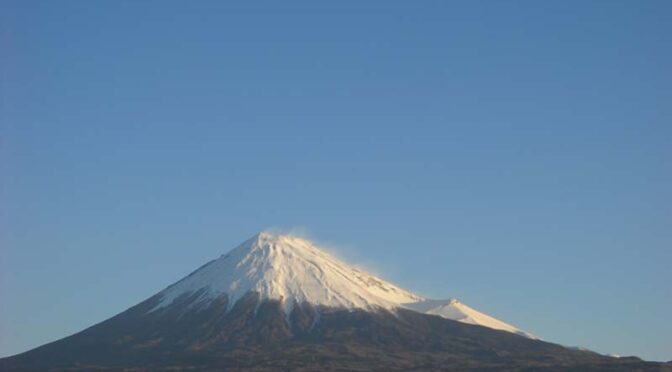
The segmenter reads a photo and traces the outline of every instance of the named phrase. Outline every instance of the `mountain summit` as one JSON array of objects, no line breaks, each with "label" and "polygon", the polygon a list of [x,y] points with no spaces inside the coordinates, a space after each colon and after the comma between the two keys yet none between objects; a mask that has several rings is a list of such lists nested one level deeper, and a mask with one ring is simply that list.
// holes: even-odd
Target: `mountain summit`
[{"label": "mountain summit", "polygon": [[644,362],[636,358],[611,358],[587,351],[576,350],[538,340],[512,326],[475,310],[456,300],[431,300],[402,289],[379,278],[345,264],[307,240],[295,236],[260,233],[155,295],[117,315],[80,332],[21,354],[0,360],[0,371],[97,371],[101,370],[166,371],[185,370],[208,371],[425,371],[488,369],[493,370],[665,370],[662,364]]},{"label": "mountain summit", "polygon": [[296,304],[309,303],[313,305],[337,308],[374,310],[378,308],[393,309],[400,304],[421,301],[422,297],[413,294],[378,278],[348,265],[322,250],[310,241],[299,237],[261,232],[226,254],[208,263],[187,277],[159,293],[162,299],[157,308],[166,307],[180,296],[198,291],[200,295],[194,300],[194,306],[206,306],[212,300],[224,295],[228,297],[230,308],[246,294],[252,292],[258,293],[260,300],[277,300],[282,303],[285,311],[289,313]]}]

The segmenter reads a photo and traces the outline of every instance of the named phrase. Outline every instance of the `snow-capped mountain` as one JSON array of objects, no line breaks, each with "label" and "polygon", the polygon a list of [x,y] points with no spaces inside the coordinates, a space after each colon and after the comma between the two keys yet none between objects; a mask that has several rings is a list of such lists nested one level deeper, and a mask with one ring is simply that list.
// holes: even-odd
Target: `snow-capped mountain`
[{"label": "snow-capped mountain", "polygon": [[348,265],[322,250],[308,240],[294,236],[261,232],[231,251],[212,261],[182,280],[160,293],[162,299],[157,308],[166,307],[179,296],[198,291],[202,293],[195,301],[194,306],[206,306],[208,302],[222,295],[228,296],[230,308],[248,292],[256,292],[262,300],[280,300],[286,312],[290,312],[295,304],[308,303],[318,306],[352,309],[356,308],[371,310],[379,308],[392,309],[403,303],[422,301],[421,297]]},{"label": "snow-capped mountain", "polygon": [[470,308],[455,299],[445,300],[431,300],[398,287],[379,278],[349,265],[331,255],[307,239],[295,236],[262,232],[257,234],[229,252],[210,262],[160,293],[161,301],[152,311],[168,306],[177,298],[194,293],[200,293],[193,301],[192,306],[203,307],[218,297],[227,296],[229,309],[248,292],[258,293],[260,300],[279,300],[287,314],[297,304],[308,303],[312,305],[336,308],[374,310],[381,308],[391,310],[401,307],[465,323],[483,326],[534,338],[532,335],[504,322]]},{"label": "snow-capped mountain", "polygon": [[18,355],[0,359],[0,371],[42,371],[61,370],[76,371],[109,370],[167,371],[182,370],[209,371],[317,371],[428,371],[485,369],[494,370],[665,370],[661,364],[642,361],[636,358],[612,358],[593,353],[575,350],[538,340],[510,325],[479,312],[455,300],[431,300],[410,292],[342,262],[307,240],[293,236],[261,233],[148,299],[104,321],[75,334]]}]

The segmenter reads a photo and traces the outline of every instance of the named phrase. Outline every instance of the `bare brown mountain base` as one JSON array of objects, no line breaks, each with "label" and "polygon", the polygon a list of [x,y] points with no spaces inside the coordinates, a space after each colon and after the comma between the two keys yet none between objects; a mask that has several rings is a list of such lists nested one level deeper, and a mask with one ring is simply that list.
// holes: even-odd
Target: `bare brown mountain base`
[{"label": "bare brown mountain base", "polygon": [[71,336],[18,355],[0,360],[0,371],[80,371],[103,370],[152,371],[162,370],[235,371],[431,371],[454,370],[574,370],[591,371],[672,370],[669,365],[642,361],[636,358],[612,358],[589,352],[573,350],[557,345],[490,329],[405,310],[370,312],[320,308],[298,303],[288,318],[277,301],[259,302],[256,296],[250,295],[242,299],[228,312],[225,298],[199,310],[190,306],[199,294],[181,298],[171,306],[150,313],[159,299],[154,297],[110,319]]}]

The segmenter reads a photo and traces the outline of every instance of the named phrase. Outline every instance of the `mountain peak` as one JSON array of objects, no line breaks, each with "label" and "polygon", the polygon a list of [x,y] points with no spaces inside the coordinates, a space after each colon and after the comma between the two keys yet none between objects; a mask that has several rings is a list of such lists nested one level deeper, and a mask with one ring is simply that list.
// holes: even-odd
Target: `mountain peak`
[{"label": "mountain peak", "polygon": [[392,309],[403,303],[421,301],[422,297],[404,290],[345,263],[325,251],[306,239],[295,236],[262,231],[229,252],[205,265],[190,275],[160,293],[162,299],[155,310],[169,305],[180,296],[197,292],[201,294],[194,302],[194,306],[204,305],[221,296],[227,296],[230,307],[248,292],[256,292],[262,300],[280,300],[286,312],[290,312],[295,304],[306,303],[319,306],[354,309],[372,309],[379,308]]},{"label": "mountain peak", "polygon": [[296,249],[300,250],[307,249],[318,249],[315,244],[305,238],[290,234],[278,233],[270,231],[261,231],[246,241],[235,249],[248,250],[264,249],[268,250],[273,249],[287,250]]},{"label": "mountain peak", "polygon": [[250,240],[255,240],[259,242],[271,242],[290,241],[295,240],[293,241],[300,240],[307,241],[307,239],[302,238],[298,236],[286,233],[281,233],[275,232],[271,230],[263,230],[254,235]]}]

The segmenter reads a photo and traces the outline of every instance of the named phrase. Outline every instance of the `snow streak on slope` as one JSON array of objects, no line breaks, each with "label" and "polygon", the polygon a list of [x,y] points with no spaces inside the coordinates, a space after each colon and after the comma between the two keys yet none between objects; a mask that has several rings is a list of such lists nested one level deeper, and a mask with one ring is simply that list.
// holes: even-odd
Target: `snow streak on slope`
[{"label": "snow streak on slope", "polygon": [[376,277],[351,267],[321,250],[305,239],[286,235],[278,235],[262,232],[242,244],[230,252],[207,264],[192,274],[161,292],[162,300],[154,310],[167,306],[175,299],[181,295],[203,290],[203,295],[195,302],[202,305],[219,296],[228,295],[230,307],[247,292],[257,292],[262,300],[270,299],[282,301],[285,311],[289,312],[295,303],[307,302],[313,305],[352,309],[356,308],[372,310],[378,308],[392,309],[403,303],[421,301],[421,297],[397,287]]},{"label": "snow streak on slope", "polygon": [[447,300],[426,300],[419,302],[403,305],[406,307],[424,313],[435,315],[469,324],[484,326],[490,328],[501,330],[517,334],[529,338],[536,339],[536,337],[513,326],[490,316],[473,309],[455,299]]}]

